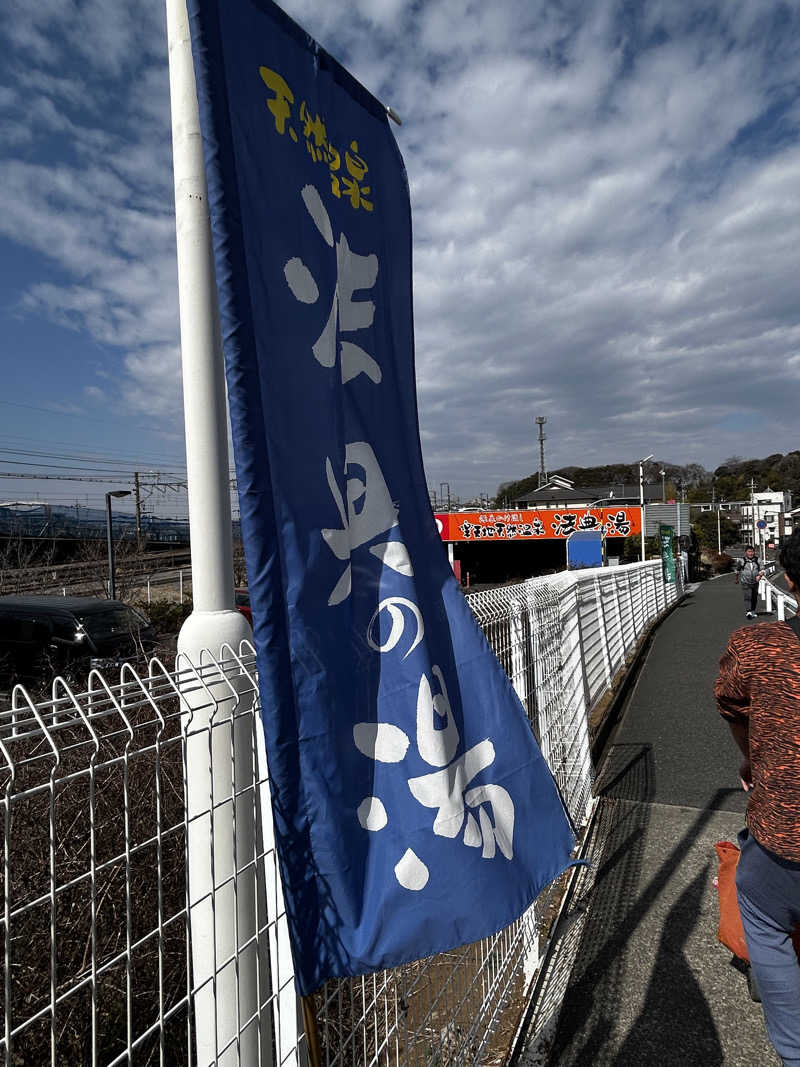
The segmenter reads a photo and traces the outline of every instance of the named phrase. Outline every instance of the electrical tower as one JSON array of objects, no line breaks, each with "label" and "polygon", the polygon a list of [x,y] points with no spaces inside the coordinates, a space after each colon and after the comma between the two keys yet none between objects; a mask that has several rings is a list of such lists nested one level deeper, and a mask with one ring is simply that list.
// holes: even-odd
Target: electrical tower
[{"label": "electrical tower", "polygon": [[540,460],[538,479],[538,487],[541,488],[547,481],[547,475],[545,465],[544,442],[546,438],[543,427],[547,420],[545,417],[535,417],[535,422],[538,427],[539,442]]}]

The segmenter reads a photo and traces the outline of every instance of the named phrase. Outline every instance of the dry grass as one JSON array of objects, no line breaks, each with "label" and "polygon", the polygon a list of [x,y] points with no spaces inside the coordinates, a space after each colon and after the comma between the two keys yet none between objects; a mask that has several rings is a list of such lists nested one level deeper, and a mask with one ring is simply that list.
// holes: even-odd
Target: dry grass
[{"label": "dry grass", "polygon": [[[55,1063],[91,1063],[94,1043],[98,1062],[106,1063],[125,1051],[130,1036],[141,1035],[186,996],[187,968],[184,905],[185,838],[181,743],[177,717],[158,738],[156,724],[138,726],[135,746],[126,756],[127,730],[103,738],[93,773],[90,769],[92,749],[83,726],[58,730],[59,765],[44,739],[7,743],[18,769],[12,784],[6,770],[0,793],[9,785],[8,814],[2,830],[7,857],[0,880],[12,921],[3,925],[10,970],[2,985],[2,1008],[10,1012],[12,1030],[43,1013],[12,1038],[11,1064],[28,1065],[51,1062],[51,1021],[54,1017]],[[161,1032],[140,1042],[134,1062],[144,1065],[158,1062],[160,1040],[169,1064],[188,1064],[185,1003]],[[51,982],[55,985],[57,1003],[53,1014]],[[157,833],[159,807],[162,833]]]}]

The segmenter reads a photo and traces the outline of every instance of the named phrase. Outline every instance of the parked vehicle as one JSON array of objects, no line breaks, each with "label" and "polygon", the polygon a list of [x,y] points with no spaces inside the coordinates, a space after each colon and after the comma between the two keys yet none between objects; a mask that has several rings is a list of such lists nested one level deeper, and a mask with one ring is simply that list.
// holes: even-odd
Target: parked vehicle
[{"label": "parked vehicle", "polygon": [[92,667],[112,669],[152,651],[156,642],[156,632],[146,617],[122,602],[86,597],[31,596],[0,596],[0,678],[6,681],[47,680],[59,674],[73,675],[76,670],[87,672]]}]

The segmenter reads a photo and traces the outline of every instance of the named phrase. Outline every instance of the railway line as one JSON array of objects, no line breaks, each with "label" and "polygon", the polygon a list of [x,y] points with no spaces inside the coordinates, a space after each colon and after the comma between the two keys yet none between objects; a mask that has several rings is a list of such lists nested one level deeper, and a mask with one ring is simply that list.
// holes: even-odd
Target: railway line
[{"label": "railway line", "polygon": [[[77,593],[89,587],[96,586],[99,579],[104,582],[107,571],[107,561],[104,555],[94,559],[68,563],[16,568],[0,568],[0,595],[31,593],[59,593],[65,589]],[[191,561],[189,547],[176,550],[146,553],[130,557],[118,556],[115,562],[115,570],[118,584],[129,584],[135,579],[139,585],[150,579],[154,581],[165,572],[177,572],[188,569]]]}]

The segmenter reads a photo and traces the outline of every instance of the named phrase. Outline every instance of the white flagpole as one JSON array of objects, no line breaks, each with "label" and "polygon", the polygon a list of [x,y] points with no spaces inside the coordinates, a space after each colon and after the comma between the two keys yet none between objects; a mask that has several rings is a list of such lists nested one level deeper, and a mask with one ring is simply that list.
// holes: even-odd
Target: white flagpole
[{"label": "white flagpole", "polygon": [[235,610],[226,403],[215,274],[197,97],[185,0],[166,0],[172,127],[180,317],[194,610],[182,627],[178,641],[178,667],[185,669],[182,691],[186,759],[188,900],[192,955],[192,982],[197,1064],[258,1065],[272,1061],[263,1008],[269,997],[269,968],[264,966],[259,912],[264,902],[262,861],[258,859],[258,798],[255,791],[256,752],[251,688],[225,646],[238,650],[242,640],[253,640],[247,621]]}]

